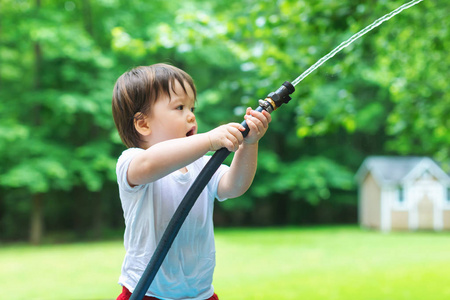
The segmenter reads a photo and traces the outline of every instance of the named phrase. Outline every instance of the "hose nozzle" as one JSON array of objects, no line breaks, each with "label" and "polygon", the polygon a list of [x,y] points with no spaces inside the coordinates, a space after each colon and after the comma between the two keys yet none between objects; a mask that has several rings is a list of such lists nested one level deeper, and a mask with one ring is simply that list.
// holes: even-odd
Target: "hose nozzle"
[{"label": "hose nozzle", "polygon": [[289,82],[285,81],[279,89],[274,92],[269,93],[265,100],[261,100],[259,101],[259,105],[263,107],[264,109],[270,113],[275,110],[282,105],[282,104],[287,103],[291,100],[290,94],[292,94],[295,90],[294,86]]}]

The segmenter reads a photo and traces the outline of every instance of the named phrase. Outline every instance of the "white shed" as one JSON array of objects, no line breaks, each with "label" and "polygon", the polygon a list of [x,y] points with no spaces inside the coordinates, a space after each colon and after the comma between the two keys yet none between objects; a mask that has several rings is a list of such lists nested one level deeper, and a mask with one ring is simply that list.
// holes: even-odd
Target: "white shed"
[{"label": "white shed", "polygon": [[361,226],[369,228],[379,229],[383,231],[400,230],[416,230],[420,229],[433,230],[450,230],[450,176],[442,170],[438,164],[428,157],[404,157],[382,156],[367,157],[356,174],[359,185],[358,206],[359,221]]}]

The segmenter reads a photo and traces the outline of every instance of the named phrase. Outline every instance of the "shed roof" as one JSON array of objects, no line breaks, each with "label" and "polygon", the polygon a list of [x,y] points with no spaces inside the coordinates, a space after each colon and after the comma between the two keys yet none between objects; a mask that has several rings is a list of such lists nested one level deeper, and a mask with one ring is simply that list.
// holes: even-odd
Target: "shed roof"
[{"label": "shed roof", "polygon": [[366,158],[356,174],[357,180],[362,181],[369,171],[372,173],[376,180],[383,184],[399,184],[408,178],[412,176],[422,169],[427,169],[440,180],[445,182],[450,183],[450,176],[443,171],[433,160],[428,157],[416,157],[388,156],[371,156]]}]

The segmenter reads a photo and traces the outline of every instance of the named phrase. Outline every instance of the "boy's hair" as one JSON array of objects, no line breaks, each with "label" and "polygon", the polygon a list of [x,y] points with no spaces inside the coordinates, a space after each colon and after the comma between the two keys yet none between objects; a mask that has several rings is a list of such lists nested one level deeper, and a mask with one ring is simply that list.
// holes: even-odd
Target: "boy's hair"
[{"label": "boy's hair", "polygon": [[142,140],[134,125],[135,120],[149,116],[152,108],[154,104],[161,95],[166,95],[170,97],[170,88],[174,93],[175,80],[179,82],[186,93],[186,82],[192,89],[196,100],[196,91],[194,83],[192,79],[187,73],[180,69],[170,65],[161,63],[148,66],[141,66],[134,68],[120,76],[116,82],[113,90],[112,105],[112,110],[114,121],[120,136],[124,144],[128,147],[139,147]]}]

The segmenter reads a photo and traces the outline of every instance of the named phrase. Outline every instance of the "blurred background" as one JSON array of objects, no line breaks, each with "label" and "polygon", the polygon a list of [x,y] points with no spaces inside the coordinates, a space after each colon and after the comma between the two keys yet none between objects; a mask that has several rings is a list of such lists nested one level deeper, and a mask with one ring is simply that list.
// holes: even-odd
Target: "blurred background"
[{"label": "blurred background", "polygon": [[[117,78],[132,67],[160,62],[170,63],[185,70],[194,78],[198,91],[197,117],[201,133],[231,121],[241,122],[246,106],[257,107],[257,101],[276,89],[286,80],[291,81],[343,41],[375,20],[401,5],[402,1],[374,1],[230,0],[226,1],[166,0],[100,0],[56,1],[52,0],[0,0],[0,241],[58,242],[119,237],[123,231],[123,220],[115,176],[115,162],[124,148],[116,132],[111,113],[112,88]],[[450,131],[449,54],[449,2],[424,1],[381,25],[345,49],[297,85],[291,102],[274,113],[269,132],[261,142],[258,171],[251,189],[241,198],[216,204],[215,221],[217,227],[337,224],[357,224],[357,189],[355,173],[365,158],[371,155],[429,156],[438,162],[445,172],[449,173]]]},{"label": "blurred background", "polygon": [[[135,66],[166,62],[184,69],[194,78],[198,92],[197,117],[201,133],[224,123],[242,121],[246,106],[256,107],[259,100],[279,88],[284,81],[292,81],[310,66],[352,35],[405,2],[399,1],[210,0],[72,0],[0,0],[0,291],[10,299],[114,299],[121,292],[117,282],[124,253],[122,238],[124,227],[115,174],[115,163],[124,148],[116,132],[111,113],[112,90],[117,77]],[[244,196],[215,205],[217,259],[214,286],[222,300],[256,299],[377,299],[449,299],[448,271],[450,267],[449,231],[381,232],[359,228],[357,173],[366,158],[374,155],[430,157],[443,171],[431,172],[448,185],[450,144],[449,31],[450,1],[423,1],[384,23],[342,51],[298,84],[291,102],[275,112],[269,131],[261,141],[257,175],[252,186]],[[364,212],[369,221],[377,217],[369,206]],[[389,178],[390,163],[384,167]],[[450,205],[450,191],[447,186],[447,200]]]}]

